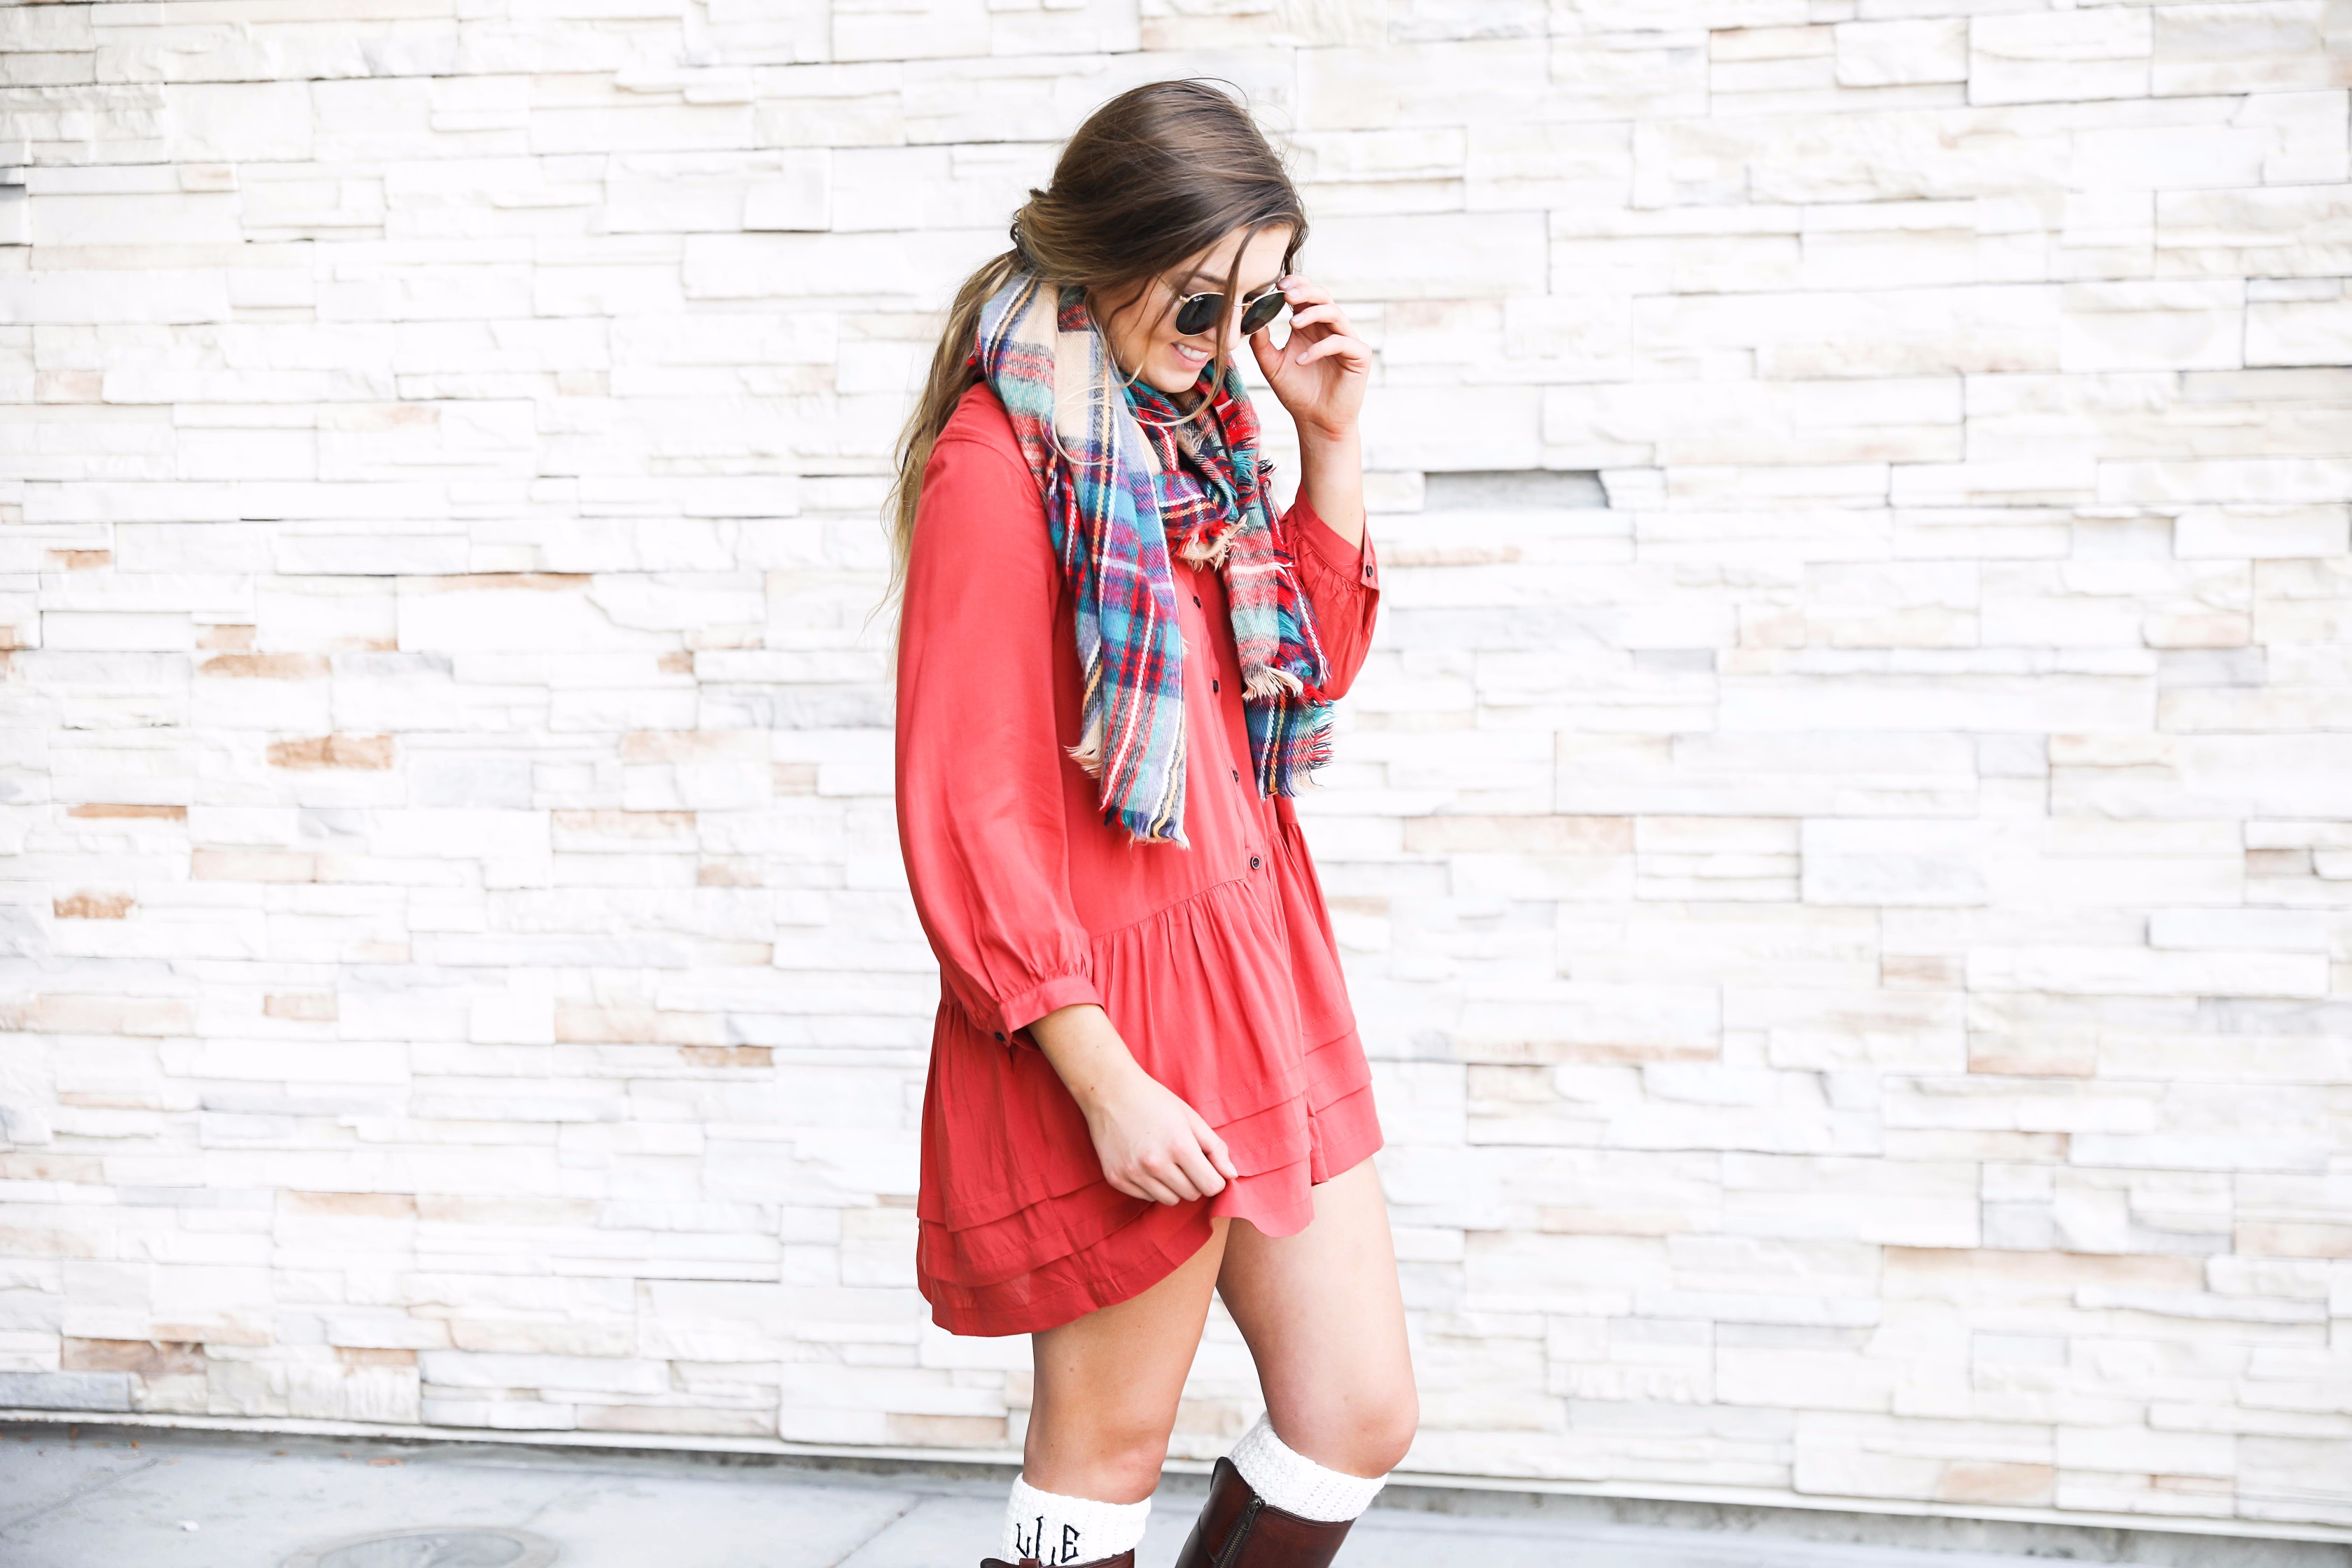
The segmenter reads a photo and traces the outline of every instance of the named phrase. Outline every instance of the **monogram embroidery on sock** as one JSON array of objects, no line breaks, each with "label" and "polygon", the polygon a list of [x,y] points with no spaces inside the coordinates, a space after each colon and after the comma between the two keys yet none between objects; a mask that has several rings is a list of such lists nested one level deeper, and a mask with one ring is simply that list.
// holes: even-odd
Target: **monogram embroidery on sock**
[{"label": "monogram embroidery on sock", "polygon": [[1019,1523],[1013,1523],[1013,1531],[1015,1550],[1026,1558],[1033,1558],[1048,1568],[1079,1563],[1080,1532],[1076,1526],[1065,1523],[1061,1528],[1059,1539],[1050,1556],[1045,1542],[1045,1515],[1034,1516],[1026,1536]]}]

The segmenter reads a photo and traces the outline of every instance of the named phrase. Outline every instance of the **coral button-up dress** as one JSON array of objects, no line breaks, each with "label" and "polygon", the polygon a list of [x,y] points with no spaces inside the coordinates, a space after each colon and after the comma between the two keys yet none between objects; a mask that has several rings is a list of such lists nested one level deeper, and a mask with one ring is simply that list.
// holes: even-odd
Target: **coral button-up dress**
[{"label": "coral button-up dress", "polygon": [[[1200,1248],[1216,1215],[1247,1219],[1270,1237],[1297,1233],[1313,1216],[1310,1189],[1381,1146],[1370,1081],[1318,882],[1289,800],[1259,796],[1251,768],[1238,658],[1220,575],[1172,563],[1181,622],[1188,752],[1183,827],[1191,847],[1139,843],[1102,819],[1097,782],[1070,759],[1082,708],[1072,599],[1055,555],[1040,491],[993,391],[977,384],[965,393],[926,465],[903,599],[898,668],[897,795],[900,840],[917,910],[940,963],[941,985],[922,1116],[918,1277],[938,1324],[956,1333],[994,1335],[1047,1329],[1147,1290]],[[1170,1206],[1129,1196],[1108,1184],[1080,1110],[1024,1027],[1050,1011],[1099,1003],[1141,1067],[1218,1128],[1241,1174],[1213,1198]],[[1370,543],[1349,545],[1301,500],[1276,523],[1314,608],[1336,698],[1361,668],[1376,617],[1377,574]]]}]

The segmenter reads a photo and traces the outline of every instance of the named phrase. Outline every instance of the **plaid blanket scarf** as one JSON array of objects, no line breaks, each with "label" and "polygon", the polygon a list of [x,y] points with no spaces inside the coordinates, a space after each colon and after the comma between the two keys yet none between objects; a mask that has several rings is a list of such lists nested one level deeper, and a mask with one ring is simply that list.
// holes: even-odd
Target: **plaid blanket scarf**
[{"label": "plaid blanket scarf", "polygon": [[1181,639],[1169,551],[1218,570],[1225,584],[1240,664],[1254,773],[1261,795],[1294,795],[1306,774],[1328,758],[1331,708],[1318,693],[1328,674],[1311,609],[1276,530],[1254,413],[1234,366],[1197,388],[1211,403],[1206,417],[1188,420],[1166,395],[1141,384],[1125,386],[1077,287],[1054,290],[1026,273],[1011,280],[983,307],[972,362],[1000,397],[1044,496],[1053,544],[1076,602],[1076,639],[1085,683],[1081,738],[1070,753],[1100,783],[1105,821],[1121,823],[1137,840],[1186,843],[1182,830],[1186,749]]}]

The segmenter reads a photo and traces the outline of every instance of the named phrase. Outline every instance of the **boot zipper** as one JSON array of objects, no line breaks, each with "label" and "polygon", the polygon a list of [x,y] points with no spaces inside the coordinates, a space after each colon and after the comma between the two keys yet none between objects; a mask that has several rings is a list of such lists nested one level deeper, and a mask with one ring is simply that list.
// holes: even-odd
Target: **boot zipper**
[{"label": "boot zipper", "polygon": [[1237,1559],[1255,1518],[1265,1503],[1263,1499],[1254,1495],[1244,1505],[1223,1550],[1218,1555],[1213,1568],[1231,1568]]}]

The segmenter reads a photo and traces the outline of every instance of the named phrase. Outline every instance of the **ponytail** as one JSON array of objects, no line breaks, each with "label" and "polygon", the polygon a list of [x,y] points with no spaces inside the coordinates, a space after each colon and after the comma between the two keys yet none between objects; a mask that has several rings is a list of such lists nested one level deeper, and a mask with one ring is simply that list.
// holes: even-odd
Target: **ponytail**
[{"label": "ponytail", "polygon": [[885,508],[891,551],[891,566],[885,604],[897,597],[903,588],[924,472],[933,447],[967,389],[981,378],[977,368],[970,363],[982,307],[1003,285],[1026,268],[1021,250],[1014,248],[992,258],[965,279],[957,291],[915,409],[902,432],[895,450],[896,475]]}]

